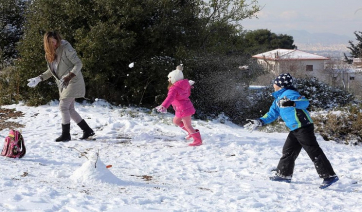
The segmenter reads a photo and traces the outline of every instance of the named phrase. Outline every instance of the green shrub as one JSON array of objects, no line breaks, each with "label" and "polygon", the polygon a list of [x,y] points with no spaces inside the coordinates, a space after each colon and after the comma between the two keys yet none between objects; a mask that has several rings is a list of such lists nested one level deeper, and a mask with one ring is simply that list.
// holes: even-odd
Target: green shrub
[{"label": "green shrub", "polygon": [[9,104],[18,103],[21,98],[20,91],[20,84],[21,80],[19,72],[18,73],[16,69],[14,66],[10,66],[1,70],[0,75],[0,105],[4,105]]}]

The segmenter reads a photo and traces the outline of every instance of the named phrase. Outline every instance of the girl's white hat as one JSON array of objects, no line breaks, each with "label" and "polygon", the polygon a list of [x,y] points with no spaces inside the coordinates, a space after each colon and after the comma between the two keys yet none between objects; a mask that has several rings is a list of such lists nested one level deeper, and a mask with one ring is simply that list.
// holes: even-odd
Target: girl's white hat
[{"label": "girl's white hat", "polygon": [[183,69],[181,65],[180,65],[175,68],[177,69],[173,71],[168,74],[169,81],[173,84],[178,81],[184,79],[183,73],[182,71]]}]

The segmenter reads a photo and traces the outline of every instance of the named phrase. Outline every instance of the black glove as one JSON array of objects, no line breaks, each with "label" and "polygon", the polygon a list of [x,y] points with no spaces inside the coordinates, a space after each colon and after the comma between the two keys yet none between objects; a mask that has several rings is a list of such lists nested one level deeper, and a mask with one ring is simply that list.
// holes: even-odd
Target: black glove
[{"label": "black glove", "polygon": [[74,77],[76,76],[76,75],[70,72],[67,76],[63,77],[61,81],[61,85],[64,89],[65,88],[69,85],[69,81]]},{"label": "black glove", "polygon": [[288,101],[282,102],[281,106],[284,107],[294,107],[295,106],[295,102],[290,100]]},{"label": "black glove", "polygon": [[283,97],[283,98],[279,100],[278,105],[280,108],[289,107],[295,107],[295,102],[285,97]]}]

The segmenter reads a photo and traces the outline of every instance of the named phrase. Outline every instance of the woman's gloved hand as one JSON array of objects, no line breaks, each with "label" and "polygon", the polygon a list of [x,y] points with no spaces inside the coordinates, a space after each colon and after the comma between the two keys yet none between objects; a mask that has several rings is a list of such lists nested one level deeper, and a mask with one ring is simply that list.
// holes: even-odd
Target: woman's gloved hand
[{"label": "woman's gloved hand", "polygon": [[65,76],[60,80],[61,82],[62,89],[63,88],[67,88],[67,86],[68,86],[71,79],[76,76],[76,75],[70,72],[69,74]]}]

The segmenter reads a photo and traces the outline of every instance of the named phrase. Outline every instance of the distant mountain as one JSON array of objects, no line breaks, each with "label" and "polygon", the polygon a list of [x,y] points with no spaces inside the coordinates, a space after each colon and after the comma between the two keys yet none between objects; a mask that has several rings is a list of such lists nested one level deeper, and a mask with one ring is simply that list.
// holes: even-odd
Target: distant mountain
[{"label": "distant mountain", "polygon": [[293,36],[294,40],[295,43],[300,44],[318,44],[327,45],[340,44],[344,44],[348,45],[348,41],[351,40],[356,40],[353,38],[345,35],[341,35],[330,33],[309,33],[308,31],[302,30],[287,30],[289,31],[280,32],[276,32],[278,33],[285,34]]}]

